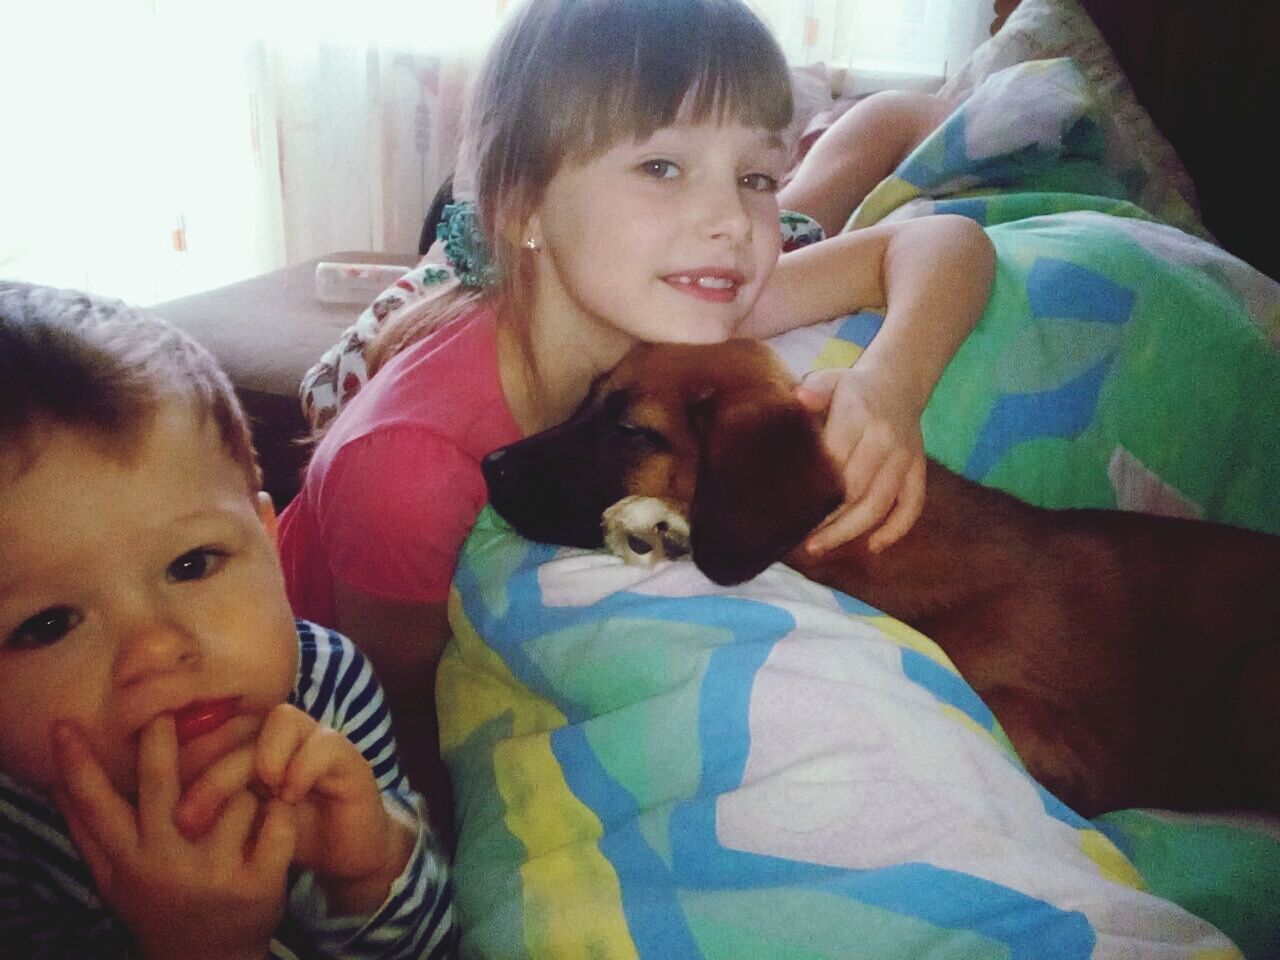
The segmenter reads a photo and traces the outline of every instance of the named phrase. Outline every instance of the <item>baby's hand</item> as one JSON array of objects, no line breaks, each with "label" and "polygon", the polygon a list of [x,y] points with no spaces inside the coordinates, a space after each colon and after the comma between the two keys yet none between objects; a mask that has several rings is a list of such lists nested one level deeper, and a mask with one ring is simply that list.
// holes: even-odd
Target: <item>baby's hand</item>
[{"label": "baby's hand", "polygon": [[188,788],[178,810],[178,823],[188,836],[202,833],[228,799],[247,789],[270,796],[296,809],[298,840],[293,863],[316,871],[335,913],[366,914],[378,908],[409,859],[416,835],[411,825],[388,809],[366,759],[342,732],[325,726],[295,706],[280,705],[268,714],[255,744],[230,753],[208,767]]},{"label": "baby's hand", "polygon": [[180,795],[177,741],[173,718],[164,714],[140,733],[137,809],[114,788],[80,731],[67,723],[55,729],[55,756],[62,778],[54,797],[105,901],[126,924],[147,958],[264,958],[284,910],[288,867],[294,851],[294,824],[288,805],[278,801],[261,802],[244,788],[230,795],[203,836],[191,840],[180,833],[174,819]]},{"label": "baby's hand", "polygon": [[921,514],[924,500],[926,463],[919,420],[921,412],[900,389],[873,374],[854,368],[815,371],[804,378],[795,394],[812,411],[827,411],[824,440],[841,473],[845,488],[845,502],[826,518],[806,542],[806,549],[818,555],[874,529],[867,546],[873,553],[884,549],[904,536]]}]

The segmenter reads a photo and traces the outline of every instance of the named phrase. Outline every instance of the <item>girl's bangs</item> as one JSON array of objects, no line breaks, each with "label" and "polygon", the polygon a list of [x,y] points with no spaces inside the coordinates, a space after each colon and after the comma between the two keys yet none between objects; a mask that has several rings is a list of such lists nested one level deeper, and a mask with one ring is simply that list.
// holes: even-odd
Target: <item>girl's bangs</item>
[{"label": "girl's bangs", "polygon": [[553,96],[561,98],[552,123],[564,156],[591,158],[623,139],[641,140],[674,123],[736,123],[777,132],[789,125],[793,109],[790,75],[782,54],[765,26],[737,0],[690,3],[639,0],[631,5],[621,31],[615,19],[593,36],[580,34]]}]

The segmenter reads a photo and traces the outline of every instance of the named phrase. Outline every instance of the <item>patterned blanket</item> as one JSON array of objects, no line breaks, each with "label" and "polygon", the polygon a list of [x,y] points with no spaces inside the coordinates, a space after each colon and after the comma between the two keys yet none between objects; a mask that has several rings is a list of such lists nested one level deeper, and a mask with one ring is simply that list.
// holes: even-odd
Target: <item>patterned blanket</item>
[{"label": "patterned blanket", "polygon": [[[931,640],[852,598],[809,582],[780,564],[740,588],[717,588],[684,561],[645,572],[602,554],[526,543],[486,510],[462,554],[450,603],[454,635],[438,677],[443,746],[453,777],[460,831],[454,870],[465,957],[726,958],[1223,958],[1280,953],[1280,827],[1266,819],[1180,817],[1130,810],[1086,822],[1026,776],[990,712]],[[1207,516],[1280,532],[1280,361],[1275,346],[1280,290],[1229,257],[1135,206],[1137,175],[1116,167],[1119,154],[1071,63],[1017,66],[990,79],[862,205],[855,223],[948,209],[986,224],[999,254],[995,293],[978,329],[957,355],[925,415],[927,449],[954,468],[1040,503],[1138,507]],[[859,314],[778,344],[795,367],[851,362],[879,325],[875,315]]]}]

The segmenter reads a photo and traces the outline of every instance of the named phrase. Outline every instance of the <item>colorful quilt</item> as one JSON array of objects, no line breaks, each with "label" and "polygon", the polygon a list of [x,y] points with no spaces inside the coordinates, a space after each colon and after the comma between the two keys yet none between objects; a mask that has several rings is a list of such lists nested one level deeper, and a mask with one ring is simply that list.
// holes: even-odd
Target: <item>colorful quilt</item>
[{"label": "colorful quilt", "polygon": [[[641,571],[602,554],[527,543],[486,510],[461,556],[450,604],[454,634],[438,676],[442,745],[453,776],[459,831],[455,873],[463,957],[632,958],[1224,958],[1280,956],[1280,826],[1264,818],[1188,818],[1127,810],[1086,822],[1027,777],[990,712],[931,640],[857,601],[777,565],[742,587],[717,588],[685,561]],[[1103,123],[1070,62],[1050,62],[995,75],[863,203],[857,223],[950,209],[985,223],[999,252],[996,289],[981,323],[948,370],[925,416],[929,452],[971,476],[1040,503],[1138,507],[1224,519],[1280,533],[1280,370],[1277,285],[1133,204],[1135,176],[1117,176]],[[795,367],[852,362],[879,324],[862,313],[778,344]]]}]

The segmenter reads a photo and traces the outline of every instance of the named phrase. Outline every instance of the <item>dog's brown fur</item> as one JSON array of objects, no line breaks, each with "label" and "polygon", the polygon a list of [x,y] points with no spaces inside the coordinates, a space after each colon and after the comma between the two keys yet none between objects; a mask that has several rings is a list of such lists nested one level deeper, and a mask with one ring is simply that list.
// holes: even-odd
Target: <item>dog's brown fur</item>
[{"label": "dog's brown fur", "polygon": [[537,539],[599,546],[590,529],[604,508],[627,493],[664,498],[689,519],[694,563],[718,583],[741,582],[780,558],[814,580],[839,588],[912,625],[937,641],[994,712],[1032,774],[1082,815],[1141,805],[1202,809],[1280,805],[1280,539],[1219,525],[1100,510],[1045,511],[971,482],[930,462],[924,513],[902,541],[874,556],[862,538],[819,558],[795,546],[842,498],[842,484],[821,443],[819,423],[793,396],[791,379],[766,348],[748,340],[713,346],[640,345],[597,385],[586,405],[568,424],[500,451],[485,465],[494,505],[520,531]]}]

